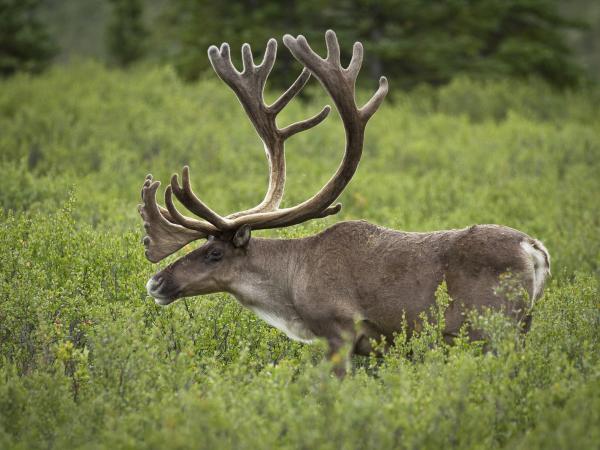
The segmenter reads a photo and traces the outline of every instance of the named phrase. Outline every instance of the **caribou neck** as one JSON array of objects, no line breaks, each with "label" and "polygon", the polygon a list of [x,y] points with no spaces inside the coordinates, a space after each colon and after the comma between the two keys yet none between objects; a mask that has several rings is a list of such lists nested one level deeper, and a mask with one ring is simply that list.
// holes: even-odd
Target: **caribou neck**
[{"label": "caribou neck", "polygon": [[289,308],[293,307],[293,280],[300,264],[299,260],[303,252],[296,250],[303,245],[303,239],[272,239],[252,238],[246,250],[246,254],[240,259],[240,264],[225,283],[224,290],[234,296],[240,303],[249,308],[272,309]]}]

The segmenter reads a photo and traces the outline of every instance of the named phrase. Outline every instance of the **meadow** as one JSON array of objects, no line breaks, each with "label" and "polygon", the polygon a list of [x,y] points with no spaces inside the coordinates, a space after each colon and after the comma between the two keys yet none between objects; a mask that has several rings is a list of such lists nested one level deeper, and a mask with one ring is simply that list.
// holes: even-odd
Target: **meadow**
[{"label": "meadow", "polygon": [[[126,448],[232,448],[381,449],[600,448],[600,91],[594,87],[560,93],[540,82],[456,80],[440,89],[421,87],[407,93],[395,89],[368,126],[362,165],[341,198],[344,207],[339,215],[287,229],[255,233],[262,236],[297,237],[315,233],[340,220],[361,218],[387,227],[419,231],[463,227],[476,223],[502,223],[541,239],[552,254],[552,278],[533,310],[533,327],[525,337],[504,316],[488,313],[474,318],[488,334],[488,351],[460,337],[453,346],[445,345],[435,322],[409,341],[401,332],[393,350],[383,358],[355,358],[353,372],[341,381],[331,375],[322,343],[309,346],[292,342],[224,294],[181,300],[168,307],[159,307],[145,294],[145,282],[158,268],[143,257],[143,231],[136,207],[144,177],[149,172],[164,183],[187,163],[192,168],[195,192],[223,215],[258,204],[267,186],[267,167],[262,147],[233,94],[213,75],[190,85],[180,82],[171,68],[138,67],[129,71],[109,70],[94,62],[81,62],[34,77],[21,75],[0,82],[0,428],[0,449]],[[288,182],[284,205],[292,205],[312,195],[333,173],[343,153],[343,131],[334,113],[323,124],[290,140],[287,146]],[[293,102],[280,118],[282,125],[317,112],[328,99],[313,81],[305,100]],[[440,306],[447,300],[443,289],[439,290]]]}]

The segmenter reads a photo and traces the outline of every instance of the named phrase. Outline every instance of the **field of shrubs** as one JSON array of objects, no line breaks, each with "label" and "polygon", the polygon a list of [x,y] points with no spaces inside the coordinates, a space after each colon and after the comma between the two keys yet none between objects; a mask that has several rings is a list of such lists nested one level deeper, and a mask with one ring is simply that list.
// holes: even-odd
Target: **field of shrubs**
[{"label": "field of shrubs", "polygon": [[[392,95],[368,125],[363,159],[355,177],[340,200],[345,205],[340,215],[288,229],[254,233],[263,236],[298,237],[315,233],[340,220],[362,218],[387,227],[419,231],[462,227],[476,223],[502,223],[541,239],[552,254],[552,277],[542,298],[534,305],[532,330],[523,338],[513,322],[491,312],[475,318],[488,336],[487,348],[460,337],[451,347],[441,339],[439,326],[431,324],[410,341],[401,333],[385,358],[354,358],[352,373],[341,381],[331,375],[323,342],[310,346],[293,342],[223,294],[181,300],[168,307],[158,307],[146,294],[145,281],[159,268],[145,260],[141,241],[143,230],[136,208],[145,175],[150,172],[163,183],[186,163],[192,168],[195,192],[222,214],[253,206],[262,198],[268,180],[263,148],[231,91],[214,77],[183,85],[171,69],[142,67],[126,72],[109,70],[95,63],[83,62],[36,77],[18,76],[0,83],[0,416],[0,449],[199,448],[411,449],[415,448],[600,449],[600,91],[593,89],[559,93],[539,82],[521,83],[500,80],[483,83],[460,78],[440,89],[422,87],[403,94],[390,79]],[[292,205],[312,195],[333,173],[343,153],[343,131],[334,113],[321,126],[292,138],[287,146],[288,184],[284,205]],[[281,125],[314,114],[329,100],[313,81],[305,99],[295,102],[281,115]],[[443,288],[439,290],[440,309],[447,299]]]}]

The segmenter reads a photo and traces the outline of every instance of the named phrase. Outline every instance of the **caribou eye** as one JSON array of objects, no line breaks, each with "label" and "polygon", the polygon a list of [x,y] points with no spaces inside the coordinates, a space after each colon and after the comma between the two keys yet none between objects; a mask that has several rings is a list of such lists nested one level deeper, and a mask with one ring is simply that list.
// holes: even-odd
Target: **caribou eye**
[{"label": "caribou eye", "polygon": [[212,250],[208,251],[205,257],[205,260],[209,262],[215,262],[221,260],[223,256],[223,251],[220,249],[210,249]]}]

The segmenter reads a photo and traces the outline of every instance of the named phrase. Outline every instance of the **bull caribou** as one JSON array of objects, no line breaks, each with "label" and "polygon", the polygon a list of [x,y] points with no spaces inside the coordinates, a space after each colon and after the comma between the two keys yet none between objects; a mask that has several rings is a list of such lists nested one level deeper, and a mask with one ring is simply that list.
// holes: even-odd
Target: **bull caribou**
[{"label": "bull caribou", "polygon": [[[160,183],[148,175],[143,185],[140,212],[144,221],[146,257],[152,262],[158,262],[195,240],[206,239],[205,243],[161,270],[147,281],[147,292],[160,305],[167,305],[180,298],[219,292],[229,292],[243,305],[294,340],[308,342],[321,337],[328,342],[330,356],[338,353],[349,339],[351,353],[367,355],[382,337],[389,343],[406,322],[411,333],[419,320],[419,315],[434,305],[436,288],[445,280],[452,303],[446,312],[444,335],[450,338],[457,334],[465,319],[465,310],[487,307],[505,311],[519,319],[526,313],[522,304],[516,306],[497,289],[501,275],[507,272],[514,274],[530,301],[539,298],[550,270],[550,255],[541,242],[519,231],[500,225],[474,225],[464,229],[429,232],[408,232],[392,230],[363,221],[340,222],[318,234],[298,239],[271,239],[251,237],[251,230],[287,227],[340,212],[341,205],[334,203],[354,175],[361,157],[366,126],[389,92],[386,77],[380,77],[378,90],[364,106],[358,107],[355,101],[355,84],[363,58],[363,48],[360,42],[354,43],[351,61],[347,67],[341,66],[339,45],[335,32],[326,31],[327,56],[323,58],[313,51],[303,36],[285,35],[282,40],[293,56],[304,68],[292,85],[271,105],[264,104],[263,89],[276,58],[277,44],[275,39],[269,40],[262,62],[256,66],[248,43],[242,46],[243,71],[239,72],[232,63],[228,44],[208,48],[208,56],[216,73],[235,93],[264,145],[270,170],[268,188],[263,200],[255,207],[223,217],[206,205],[192,190],[189,168],[183,167],[181,185],[175,173],[164,193],[165,207],[158,205],[155,196]],[[337,171],[316,194],[296,206],[280,209],[286,175],[284,145],[287,139],[322,122],[331,110],[327,105],[315,116],[281,128],[276,125],[276,116],[300,91],[311,76],[317,78],[336,106],[345,130],[345,152]],[[185,216],[174,206],[173,195],[192,213],[199,218]],[[342,374],[345,368],[338,366],[337,373]]]}]

